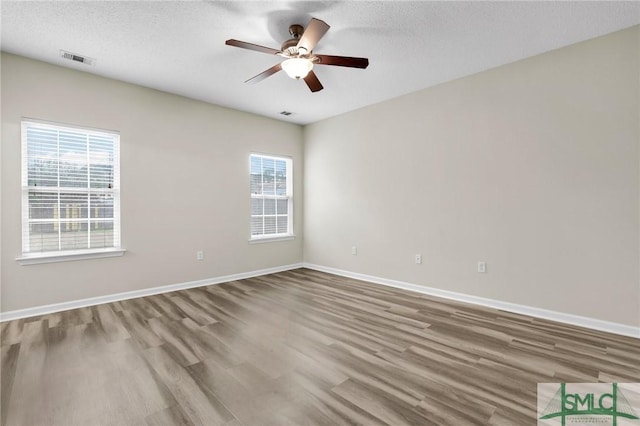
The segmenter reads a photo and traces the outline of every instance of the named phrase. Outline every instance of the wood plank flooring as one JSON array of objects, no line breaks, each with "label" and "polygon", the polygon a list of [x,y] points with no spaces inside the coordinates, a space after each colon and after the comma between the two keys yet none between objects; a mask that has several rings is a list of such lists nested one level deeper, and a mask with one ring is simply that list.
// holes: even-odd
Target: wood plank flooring
[{"label": "wood plank flooring", "polygon": [[346,424],[377,425],[535,425],[537,382],[640,382],[640,340],[589,330],[481,307],[452,302],[305,269],[300,269],[266,276],[1,323],[1,425],[323,425]]}]

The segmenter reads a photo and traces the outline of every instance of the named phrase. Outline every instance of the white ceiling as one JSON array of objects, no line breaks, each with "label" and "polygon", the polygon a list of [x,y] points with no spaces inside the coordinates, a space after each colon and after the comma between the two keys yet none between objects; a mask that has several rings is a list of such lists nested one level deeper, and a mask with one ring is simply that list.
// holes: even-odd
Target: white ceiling
[{"label": "white ceiling", "polygon": [[[631,26],[640,23],[640,2],[450,2],[360,1],[338,2],[310,1],[297,2],[215,1],[49,1],[39,2],[2,0],[1,47],[5,51],[72,68],[298,124],[306,124],[454,79]],[[288,26],[295,23],[306,25],[311,17],[323,20],[332,27],[316,46],[315,53],[368,57],[371,65],[365,70],[319,65],[313,69],[326,89],[312,94],[303,81],[294,81],[281,72],[255,85],[243,84],[245,80],[276,64],[281,58],[225,45],[225,40],[231,38],[276,48],[289,37]],[[58,54],[60,49],[97,59],[93,66],[63,60]],[[294,113],[289,118],[278,114],[283,109]]]}]

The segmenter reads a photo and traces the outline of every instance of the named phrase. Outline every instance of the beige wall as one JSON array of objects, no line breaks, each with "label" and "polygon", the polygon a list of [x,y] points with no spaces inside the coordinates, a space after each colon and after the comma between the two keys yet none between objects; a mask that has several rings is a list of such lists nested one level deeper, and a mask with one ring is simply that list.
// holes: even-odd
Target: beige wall
[{"label": "beige wall", "polygon": [[[306,262],[370,275],[630,325],[640,326],[639,241],[639,26],[464,78],[305,127],[305,198],[304,253]],[[476,261],[487,261],[487,274],[476,273]],[[423,254],[423,265],[413,263],[416,253]],[[358,256],[349,254],[352,245],[358,246]]]},{"label": "beige wall", "polygon": [[[2,153],[1,162],[2,226],[1,259],[2,311],[6,311],[245,272],[300,262],[302,258],[302,190],[303,151],[301,127],[216,106],[3,53],[2,58]],[[121,131],[121,195],[122,241],[127,252],[123,257],[25,266],[20,266],[14,259],[21,254],[20,117],[25,117]],[[292,241],[249,245],[249,192],[248,155],[252,151],[291,156],[294,162],[294,225],[298,238]],[[196,250],[205,250],[205,261],[196,261]]]},{"label": "beige wall", "polygon": [[[303,260],[315,264],[510,302],[632,325],[640,325],[640,118],[639,26],[445,84],[308,126],[304,131],[300,127],[2,53],[2,133],[0,164],[0,236],[1,312],[291,264]],[[128,250],[124,257],[26,266],[19,266],[14,258],[20,255],[20,117],[26,117],[121,131],[123,245]],[[248,245],[248,154],[253,151],[293,156],[295,173],[295,241]],[[475,273],[477,260],[488,262],[488,274]],[[195,250],[205,250],[205,262],[195,261]],[[423,254],[423,265],[413,264],[416,253]],[[303,159],[304,163],[304,246],[303,251]],[[349,254],[353,244],[359,248],[357,257]]]}]

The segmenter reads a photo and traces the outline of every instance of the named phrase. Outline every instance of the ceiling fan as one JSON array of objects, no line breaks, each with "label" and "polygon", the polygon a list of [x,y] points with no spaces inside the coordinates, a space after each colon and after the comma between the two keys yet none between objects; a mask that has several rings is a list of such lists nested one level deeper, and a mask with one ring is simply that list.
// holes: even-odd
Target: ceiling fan
[{"label": "ceiling fan", "polygon": [[369,63],[367,58],[337,56],[314,54],[313,50],[318,42],[331,27],[322,20],[312,18],[306,28],[297,24],[289,26],[289,32],[292,38],[284,42],[279,50],[233,39],[227,40],[225,44],[287,58],[282,62],[245,81],[245,83],[257,83],[283,69],[292,79],[303,79],[312,92],[317,92],[324,88],[313,71],[314,65],[330,65],[366,69]]}]

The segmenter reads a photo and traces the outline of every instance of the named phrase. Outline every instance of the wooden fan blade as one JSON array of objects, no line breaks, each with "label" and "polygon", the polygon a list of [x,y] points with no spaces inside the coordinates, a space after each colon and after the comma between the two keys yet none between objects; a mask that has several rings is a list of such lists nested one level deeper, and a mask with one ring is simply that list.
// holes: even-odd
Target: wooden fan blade
[{"label": "wooden fan blade", "polygon": [[348,67],[359,68],[364,69],[368,67],[369,63],[368,58],[348,57],[341,56],[321,55],[313,55],[320,60],[314,63],[320,65],[328,65]]},{"label": "wooden fan blade", "polygon": [[306,49],[309,54],[315,47],[319,40],[323,37],[330,27],[330,26],[323,21],[319,20],[315,18],[312,18],[307,26],[304,31],[297,45],[298,49],[302,47]]},{"label": "wooden fan blade", "polygon": [[274,55],[280,53],[280,51],[275,49],[270,48],[254,44],[233,39],[229,39],[224,43],[227,45],[247,49]]},{"label": "wooden fan blade", "polygon": [[323,89],[322,85],[313,71],[309,71],[307,75],[304,79],[304,80],[311,91],[311,92],[315,92],[319,91]]},{"label": "wooden fan blade", "polygon": [[280,63],[279,63],[274,66],[251,78],[245,81],[245,83],[254,84],[259,82],[274,74],[282,69]]}]

